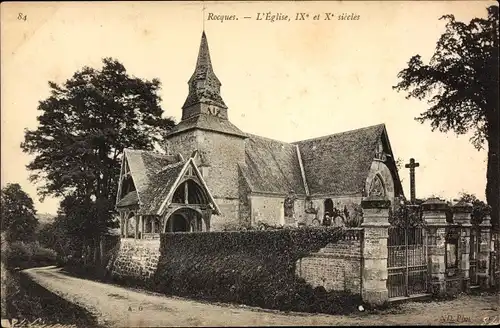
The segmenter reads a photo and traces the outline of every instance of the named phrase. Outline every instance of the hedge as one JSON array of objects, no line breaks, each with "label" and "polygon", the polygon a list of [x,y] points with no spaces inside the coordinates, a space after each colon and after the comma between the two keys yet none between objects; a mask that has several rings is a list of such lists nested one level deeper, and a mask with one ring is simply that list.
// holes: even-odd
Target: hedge
[{"label": "hedge", "polygon": [[361,302],[360,296],[344,292],[328,292],[322,287],[313,288],[295,274],[295,265],[297,260],[331,243],[337,242],[343,235],[343,228],[305,228],[262,231],[194,233],[173,233],[161,235],[161,254],[156,275],[153,280],[153,288],[157,291],[170,294],[214,301],[239,303],[273,309],[307,312],[321,312],[334,314],[352,312]]}]

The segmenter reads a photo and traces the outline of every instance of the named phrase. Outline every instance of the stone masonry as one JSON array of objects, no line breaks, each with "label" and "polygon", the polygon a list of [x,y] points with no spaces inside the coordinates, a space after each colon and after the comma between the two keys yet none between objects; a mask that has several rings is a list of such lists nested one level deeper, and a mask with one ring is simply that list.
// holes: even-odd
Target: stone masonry
[{"label": "stone masonry", "polygon": [[354,240],[342,240],[337,243],[328,245],[317,253],[313,253],[297,261],[296,266],[296,274],[303,279],[313,287],[322,286],[328,291],[348,291],[354,294],[361,294],[361,242],[358,238]]},{"label": "stone masonry", "polygon": [[125,278],[143,280],[151,278],[157,270],[157,266],[160,255],[160,240],[152,240],[128,239],[122,238],[120,247],[117,258],[114,263],[112,269],[112,276],[118,278]]},{"label": "stone masonry", "polygon": [[389,223],[389,209],[391,205],[390,201],[386,199],[374,198],[369,198],[362,201],[362,205],[364,213],[364,221],[362,225],[364,229],[364,234],[362,250],[363,259],[362,276],[363,281],[362,290],[362,297],[365,302],[375,305],[382,305],[388,301],[388,291],[387,287],[388,271],[387,265],[388,251],[387,243]]},{"label": "stone masonry", "polygon": [[472,205],[464,202],[465,203],[458,203],[452,207],[453,213],[453,221],[460,225],[460,256],[460,264],[462,273],[462,289],[466,291],[470,290],[470,279],[469,275],[470,265],[469,257],[470,253],[470,237],[472,224],[471,223],[471,219]]},{"label": "stone masonry", "polygon": [[446,271],[445,252],[445,238],[447,222],[446,221],[446,211],[448,210],[448,206],[444,201],[437,199],[430,199],[421,205],[423,212],[422,216],[427,226],[428,261],[430,265],[430,280],[431,290],[434,295],[439,296],[444,295],[446,288],[446,279],[445,275]]},{"label": "stone masonry", "polygon": [[488,288],[490,285],[490,265],[491,233],[491,228],[490,217],[489,215],[485,217],[480,225],[481,233],[481,242],[479,246],[478,263],[478,275],[479,283],[482,288]]}]

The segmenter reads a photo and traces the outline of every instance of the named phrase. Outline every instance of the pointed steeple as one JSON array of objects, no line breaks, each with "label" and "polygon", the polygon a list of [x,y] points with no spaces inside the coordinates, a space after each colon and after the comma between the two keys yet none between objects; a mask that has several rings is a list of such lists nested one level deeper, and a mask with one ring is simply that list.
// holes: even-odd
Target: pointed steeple
[{"label": "pointed steeple", "polygon": [[227,108],[220,94],[221,83],[213,71],[208,44],[205,32],[203,31],[197,60],[195,70],[188,83],[189,87],[189,93],[185,102],[182,108],[183,109],[182,120],[201,114],[209,114],[218,116],[220,118],[227,119]]}]

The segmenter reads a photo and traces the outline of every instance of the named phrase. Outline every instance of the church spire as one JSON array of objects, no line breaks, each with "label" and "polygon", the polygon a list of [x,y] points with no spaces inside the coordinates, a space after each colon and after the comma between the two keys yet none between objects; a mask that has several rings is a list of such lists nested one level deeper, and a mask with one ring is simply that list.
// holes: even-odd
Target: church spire
[{"label": "church spire", "polygon": [[205,31],[203,31],[197,60],[195,70],[188,83],[189,87],[189,93],[185,102],[182,108],[183,109],[182,120],[201,114],[209,114],[218,116],[220,118],[227,119],[227,108],[220,94],[220,90],[221,84],[219,80],[216,76],[213,70]]}]

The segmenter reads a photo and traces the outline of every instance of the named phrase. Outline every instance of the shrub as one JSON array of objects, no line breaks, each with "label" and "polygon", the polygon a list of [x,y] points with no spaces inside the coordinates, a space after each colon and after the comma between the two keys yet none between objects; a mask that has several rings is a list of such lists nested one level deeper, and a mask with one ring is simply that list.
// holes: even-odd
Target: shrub
[{"label": "shrub", "polygon": [[342,228],[302,228],[265,231],[190,233],[162,234],[161,239],[161,256],[153,283],[156,290],[164,293],[225,302],[232,302],[274,309],[314,312],[343,313],[360,304],[360,297],[343,292],[328,292],[320,288],[313,289],[295,274],[295,264],[298,259],[325,246],[329,243],[337,241],[343,234]]},{"label": "shrub", "polygon": [[20,241],[13,242],[8,245],[5,252],[5,262],[8,268],[26,268],[30,267],[52,265],[57,263],[57,255],[55,251],[51,249],[41,247],[38,243],[34,242],[28,243]]}]

